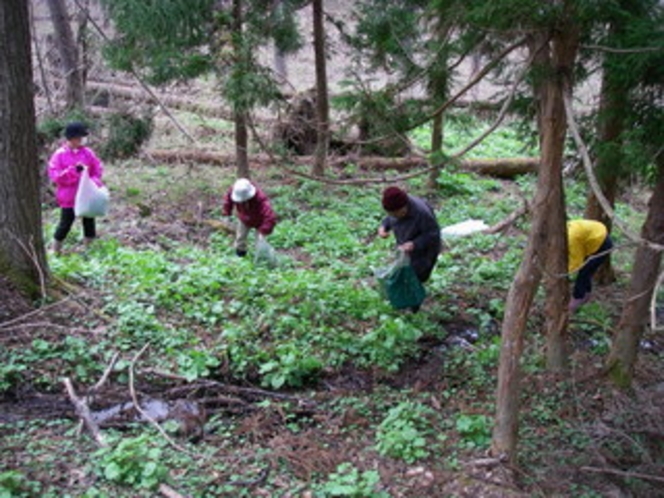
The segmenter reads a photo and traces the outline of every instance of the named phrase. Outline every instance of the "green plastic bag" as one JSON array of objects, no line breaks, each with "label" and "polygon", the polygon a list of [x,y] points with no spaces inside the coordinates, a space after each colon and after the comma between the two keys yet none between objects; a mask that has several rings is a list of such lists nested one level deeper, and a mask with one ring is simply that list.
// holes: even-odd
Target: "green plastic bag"
[{"label": "green plastic bag", "polygon": [[257,265],[263,265],[269,268],[274,268],[278,265],[278,260],[276,252],[274,249],[264,237],[258,236],[256,244],[256,248],[254,258],[254,263]]},{"label": "green plastic bag", "polygon": [[424,287],[417,277],[411,265],[409,256],[404,251],[398,251],[397,257],[393,263],[386,267],[375,271],[375,275],[380,287],[381,294],[388,300],[394,309],[401,309],[419,307],[426,297],[426,292]]}]

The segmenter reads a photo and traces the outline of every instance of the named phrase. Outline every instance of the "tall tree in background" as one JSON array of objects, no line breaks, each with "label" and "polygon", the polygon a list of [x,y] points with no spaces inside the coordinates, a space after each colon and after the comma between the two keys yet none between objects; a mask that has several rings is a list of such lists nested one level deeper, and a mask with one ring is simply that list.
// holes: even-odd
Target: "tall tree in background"
[{"label": "tall tree in background", "polygon": [[3,138],[0,143],[0,274],[8,278],[20,289],[35,297],[44,289],[48,274],[42,232],[41,208],[39,184],[39,171],[36,147],[35,116],[32,90],[33,84],[30,43],[28,0],[14,0],[0,2],[0,72],[3,76],[0,80],[0,132]]},{"label": "tall tree in background", "polygon": [[[634,171],[640,171],[645,178],[654,177],[654,189],[649,204],[648,214],[641,231],[642,240],[635,254],[629,289],[618,325],[615,330],[607,363],[609,377],[620,388],[629,388],[632,383],[641,338],[650,321],[652,300],[660,273],[664,238],[664,149],[662,145],[664,134],[664,108],[661,104],[664,98],[664,4],[655,0],[641,2],[640,6],[645,8],[629,23],[630,38],[622,41],[633,47],[633,51],[623,53],[614,71],[629,81],[628,90],[625,97],[624,128],[622,139],[624,144],[623,155]],[[650,243],[659,244],[659,248],[653,247]]]},{"label": "tall tree in background", "polygon": [[326,57],[326,33],[324,23],[324,17],[323,0],[312,0],[313,14],[313,23],[316,82],[317,124],[317,137],[315,155],[315,161],[313,171],[315,175],[322,176],[324,173],[329,141],[329,102],[327,80]]},{"label": "tall tree in background", "polygon": [[[246,178],[250,177],[248,158],[248,139],[247,116],[248,110],[241,99],[234,106],[235,140],[237,176]],[[234,64],[231,71],[232,79],[236,78],[241,80],[247,62],[244,43],[243,22],[243,0],[233,0],[232,15],[232,34],[234,58]]]},{"label": "tall tree in background", "polygon": [[[652,247],[643,241],[636,250],[628,293],[619,322],[616,328],[607,363],[609,376],[616,385],[622,388],[631,387],[641,337],[651,318],[650,309],[661,266],[662,251]],[[641,237],[646,241],[664,246],[664,153],[661,149],[657,157],[658,178],[649,205],[648,215],[641,231]]]},{"label": "tall tree in background", "polygon": [[47,3],[55,33],[55,39],[59,54],[65,79],[65,97],[67,109],[82,109],[84,105],[84,85],[83,68],[79,61],[79,55],[76,40],[73,33],[65,0],[48,0]]},{"label": "tall tree in background", "polygon": [[221,96],[232,106],[235,123],[235,140],[238,176],[249,176],[248,155],[248,121],[251,110],[272,103],[279,98],[279,86],[272,71],[258,62],[259,48],[273,41],[283,53],[299,48],[299,37],[292,15],[299,2],[283,0],[277,14],[267,18],[265,13],[272,11],[272,0],[234,0],[220,3],[214,0],[165,0],[148,4],[141,0],[103,0],[115,25],[117,36],[104,50],[113,67],[124,70],[134,70],[141,73],[153,84],[163,84],[170,81],[192,79],[206,73],[216,73],[222,85]]}]

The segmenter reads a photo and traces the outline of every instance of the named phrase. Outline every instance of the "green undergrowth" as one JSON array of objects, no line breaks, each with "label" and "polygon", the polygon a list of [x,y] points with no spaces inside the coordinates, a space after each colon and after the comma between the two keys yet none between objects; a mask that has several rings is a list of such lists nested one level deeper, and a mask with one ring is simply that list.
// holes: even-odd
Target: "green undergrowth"
[{"label": "green undergrowth", "polygon": [[[305,181],[295,189],[291,186],[267,185],[281,222],[269,240],[278,252],[279,266],[271,269],[254,264],[251,251],[247,258],[237,258],[232,250],[232,239],[224,234],[213,234],[204,245],[194,245],[181,241],[169,241],[170,250],[126,246],[113,239],[100,240],[89,253],[74,252],[52,261],[54,274],[100,291],[104,314],[114,318],[105,338],[120,350],[129,351],[150,343],[150,363],[190,379],[225,374],[249,377],[271,388],[300,387],[316,380],[322,371],[333,371],[345,365],[395,372],[416,351],[418,338],[446,335],[444,320],[467,319],[458,316],[469,308],[477,315],[502,313],[480,299],[488,290],[504,290],[518,263],[518,244],[504,247],[499,237],[484,235],[450,241],[428,286],[429,300],[422,313],[412,314],[392,310],[378,293],[372,271],[388,263],[393,256],[393,241],[375,237],[381,219],[380,188],[334,187]],[[459,189],[454,196],[430,199],[443,226],[483,213],[497,219],[509,212],[507,203],[502,201],[499,182],[451,174],[442,177],[446,184],[457,182]],[[413,185],[410,190],[418,195],[418,185]],[[220,371],[222,364],[230,371]],[[474,202],[482,196],[484,203]]]},{"label": "green undergrowth", "polygon": [[[91,312],[62,317],[66,326],[43,333],[37,328],[22,348],[0,350],[0,391],[6,398],[19,399],[24,392],[62,392],[61,377],[70,377],[81,390],[98,382],[115,351],[121,354],[110,381],[125,390],[132,358],[147,345],[135,370],[176,374],[190,381],[210,379],[286,392],[316,400],[311,413],[295,402],[267,398],[241,414],[221,410],[210,417],[203,442],[177,441],[194,456],[173,447],[148,424],[136,424],[123,431],[103,430],[110,447],[99,450],[90,438],[76,438],[77,422],[70,420],[0,423],[0,456],[7,469],[0,468],[0,496],[156,497],[161,482],[188,496],[283,496],[344,497],[437,496],[416,482],[430,471],[438,477],[463,470],[465,460],[484,456],[489,446],[500,345],[499,332],[507,294],[527,240],[528,218],[519,219],[506,233],[446,239],[436,269],[426,285],[428,296],[420,313],[394,311],[381,297],[372,273],[392,260],[395,241],[375,236],[381,218],[380,193],[384,185],[330,185],[284,177],[280,171],[260,170],[255,177],[271,198],[280,221],[269,240],[279,255],[276,269],[254,264],[252,247],[247,258],[235,257],[231,235],[213,231],[175,238],[166,229],[199,205],[205,217],[220,218],[221,196],[233,179],[229,171],[200,166],[172,171],[170,166],[142,166],[133,161],[107,167],[114,200],[126,219],[100,220],[100,230],[114,222],[113,229],[85,252],[75,249],[49,261],[54,277],[79,285],[84,294],[71,297]],[[525,482],[537,497],[551,495],[542,486],[550,463],[543,455],[551,453],[577,467],[591,461],[587,425],[592,415],[583,408],[587,398],[573,382],[556,383],[547,378],[542,359],[541,311],[535,303],[523,361],[524,381],[521,438]],[[441,172],[434,192],[427,189],[425,176],[404,184],[411,193],[428,198],[442,227],[475,217],[490,225],[501,221],[533,194],[534,178],[529,175],[507,183],[451,169]],[[571,324],[572,335],[594,339],[583,353],[601,358],[606,352],[606,337],[615,313],[600,299],[585,308]],[[145,242],[123,242],[124,231],[162,220]],[[568,200],[573,211],[583,205],[585,191],[571,178]],[[511,139],[509,147],[491,152],[497,156],[520,155],[525,149]],[[554,492],[571,496],[593,491],[582,484],[573,490],[564,482]],[[405,378],[437,355],[441,360],[414,381]],[[346,375],[351,387],[367,382],[372,388],[329,387],[331,380]],[[151,207],[140,220],[133,219],[127,206]],[[619,279],[629,274],[627,257],[617,259]],[[633,209],[622,202],[617,210],[637,219]],[[50,233],[56,216],[51,211],[46,229]],[[73,232],[67,248],[77,247]]]}]

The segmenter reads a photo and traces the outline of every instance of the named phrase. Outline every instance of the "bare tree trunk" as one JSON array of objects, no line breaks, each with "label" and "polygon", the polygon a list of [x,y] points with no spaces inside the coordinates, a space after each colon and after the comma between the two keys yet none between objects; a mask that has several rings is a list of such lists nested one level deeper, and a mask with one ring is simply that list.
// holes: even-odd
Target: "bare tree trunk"
[{"label": "bare tree trunk", "polygon": [[[576,43],[569,45],[568,37],[574,33],[558,32],[550,43],[553,59],[544,70],[551,76],[535,89],[540,101],[539,121],[541,142],[541,161],[536,194],[533,206],[533,220],[524,257],[509,292],[502,327],[502,340],[498,375],[497,408],[492,440],[492,453],[505,456],[514,464],[518,437],[518,422],[521,372],[520,363],[527,320],[532,302],[542,277],[542,270],[546,267],[547,273],[560,271],[559,267],[564,260],[563,275],[566,271],[566,251],[564,257],[556,256],[553,262],[547,260],[551,254],[550,245],[565,248],[566,233],[562,213],[564,209],[562,191],[562,159],[564,148],[566,125],[563,95],[564,85],[561,75],[570,75],[570,63],[574,58]],[[557,317],[566,312],[566,303],[558,296],[547,299],[547,312]],[[560,331],[550,339],[557,343],[564,338],[564,333]],[[557,286],[546,290],[556,291]],[[551,59],[540,58],[540,62]],[[555,324],[562,325],[558,319]]]},{"label": "bare tree trunk", "polygon": [[[443,114],[437,114],[433,120],[431,142],[431,150],[433,154],[442,152],[443,144]],[[437,189],[437,182],[440,172],[440,168],[434,168],[430,173],[428,181],[428,186],[429,190],[434,191]]]},{"label": "bare tree trunk", "polygon": [[[238,177],[248,178],[250,175],[248,159],[248,140],[247,119],[246,110],[239,107],[239,103],[234,103],[235,109],[234,113],[235,131],[235,138],[237,169],[237,173]],[[243,5],[242,0],[233,0],[233,18],[234,22],[233,26],[234,32],[236,63],[240,63],[239,58],[244,57],[242,45],[243,31]]]},{"label": "bare tree trunk", "polygon": [[33,79],[31,57],[28,1],[0,2],[0,72],[3,76],[0,80],[0,132],[4,138],[0,142],[0,274],[6,276],[20,289],[35,297],[43,293],[48,275],[42,230],[41,205],[39,183],[39,168],[37,154],[34,104],[32,91]]},{"label": "bare tree trunk", "polygon": [[323,176],[325,172],[325,167],[328,150],[329,138],[329,107],[327,81],[326,66],[326,50],[324,20],[323,0],[313,0],[313,16],[314,44],[316,75],[317,105],[317,138],[313,174],[317,176]]},{"label": "bare tree trunk", "polygon": [[[607,362],[607,367],[610,379],[619,387],[626,388],[631,386],[639,345],[643,331],[649,320],[649,308],[661,265],[662,253],[643,244],[636,251],[630,284],[630,288],[614,338]],[[658,170],[658,180],[653,191],[647,217],[642,228],[641,235],[643,239],[660,244],[664,244],[664,153],[660,152],[657,160]]]},{"label": "bare tree trunk", "polygon": [[[288,79],[288,71],[285,54],[277,47],[275,45],[274,52],[274,60],[275,72],[278,76],[279,84],[284,88]],[[282,8],[282,4],[283,0],[272,0],[272,9],[273,13],[279,12]]]},{"label": "bare tree trunk", "polygon": [[88,41],[89,37],[88,28],[88,20],[90,15],[89,10],[89,0],[80,0],[76,3],[79,8],[77,19],[78,26],[77,37],[77,45],[80,49],[79,56],[79,61],[82,89],[85,91],[88,75],[89,51]]},{"label": "bare tree trunk", "polygon": [[66,82],[66,105],[68,109],[84,108],[84,90],[82,77],[78,59],[78,52],[74,36],[72,31],[66,4],[64,0],[48,0],[47,4],[49,8],[56,36],[55,37],[56,42],[60,55]]},{"label": "bare tree trunk", "polygon": [[555,70],[556,80],[548,87],[549,98],[553,100],[553,116],[549,133],[552,134],[549,153],[542,147],[550,162],[549,169],[549,231],[550,238],[546,245],[545,268],[545,278],[544,283],[546,292],[545,313],[545,335],[547,339],[547,348],[546,353],[547,367],[550,371],[561,372],[567,367],[567,348],[569,312],[568,307],[570,293],[568,281],[565,276],[568,271],[568,257],[566,215],[563,181],[563,159],[567,126],[564,103],[564,92],[572,92],[573,69],[578,47],[578,32],[574,23],[568,23],[565,30],[553,38],[553,66]]},{"label": "bare tree trunk", "polygon": [[[615,74],[611,60],[623,55],[606,53],[603,68],[603,75],[600,94],[599,119],[597,130],[598,139],[597,143],[599,148],[595,165],[595,173],[601,189],[611,206],[614,207],[618,188],[618,178],[621,173],[623,160],[621,136],[624,130],[624,116],[626,111],[625,107],[628,101],[628,90],[621,81],[621,77]],[[606,225],[610,234],[612,227],[612,219],[605,213],[591,188],[588,197],[584,215],[588,219],[592,219],[600,221]],[[607,284],[615,281],[615,273],[611,263],[611,254],[598,270],[594,277],[600,283]],[[614,20],[609,28],[612,34],[618,34],[621,30],[618,20]]]}]

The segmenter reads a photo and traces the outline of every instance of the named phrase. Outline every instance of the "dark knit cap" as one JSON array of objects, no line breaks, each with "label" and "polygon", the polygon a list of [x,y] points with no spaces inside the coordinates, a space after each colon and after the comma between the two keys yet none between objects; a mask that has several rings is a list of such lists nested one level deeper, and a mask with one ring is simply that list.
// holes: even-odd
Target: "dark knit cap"
[{"label": "dark knit cap", "polygon": [[87,128],[84,123],[78,122],[72,122],[66,125],[65,131],[65,135],[66,139],[70,139],[78,137],[83,137],[89,135]]},{"label": "dark knit cap", "polygon": [[402,208],[408,204],[408,196],[406,192],[398,187],[393,186],[387,188],[383,191],[382,204],[384,209],[389,212],[398,210]]}]

